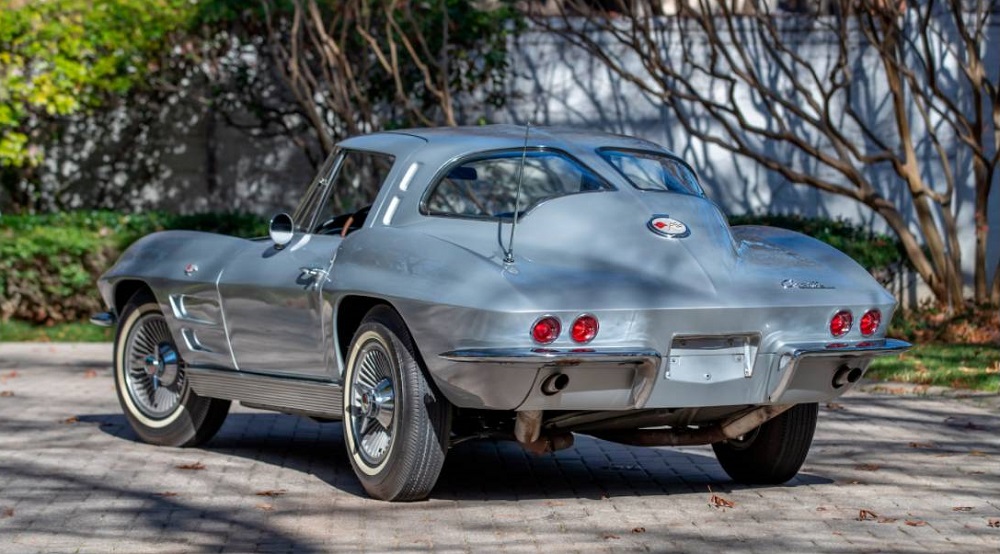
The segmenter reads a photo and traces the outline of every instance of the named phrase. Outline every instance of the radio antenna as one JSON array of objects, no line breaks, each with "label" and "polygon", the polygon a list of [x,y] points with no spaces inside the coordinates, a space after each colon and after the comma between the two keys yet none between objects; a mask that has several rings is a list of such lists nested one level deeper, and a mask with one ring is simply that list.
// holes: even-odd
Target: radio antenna
[{"label": "radio antenna", "polygon": [[524,171],[529,134],[531,122],[529,120],[526,124],[521,158],[517,178],[517,185],[514,206],[512,223],[507,247],[505,248],[501,245],[504,255],[504,264],[513,264],[515,260],[513,255],[514,237],[519,215],[519,204],[523,181]]}]

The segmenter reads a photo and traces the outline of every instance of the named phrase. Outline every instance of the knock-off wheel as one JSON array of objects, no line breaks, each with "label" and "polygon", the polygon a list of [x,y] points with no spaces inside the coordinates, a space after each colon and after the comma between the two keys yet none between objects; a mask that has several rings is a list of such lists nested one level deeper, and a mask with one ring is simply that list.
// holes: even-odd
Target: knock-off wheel
[{"label": "knock-off wheel", "polygon": [[366,491],[374,498],[392,501],[417,500],[427,497],[436,482],[444,462],[450,431],[451,406],[446,399],[434,390],[417,358],[410,335],[398,314],[387,306],[377,306],[367,314],[355,334],[349,349],[345,373],[344,418],[345,443],[352,466]]},{"label": "knock-off wheel", "polygon": [[183,363],[158,304],[148,293],[140,292],[131,299],[122,312],[122,319],[116,334],[114,364],[116,392],[126,417],[134,431],[145,442],[166,446],[194,446],[209,440],[220,428],[228,413],[230,402],[198,396],[189,386],[183,368]]}]

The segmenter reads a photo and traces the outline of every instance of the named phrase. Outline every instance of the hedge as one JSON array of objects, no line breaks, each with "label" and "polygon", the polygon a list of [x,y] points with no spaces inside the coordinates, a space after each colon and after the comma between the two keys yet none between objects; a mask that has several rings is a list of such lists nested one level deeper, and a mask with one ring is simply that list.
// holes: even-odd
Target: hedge
[{"label": "hedge", "polygon": [[[160,212],[126,215],[105,211],[81,211],[46,215],[5,215],[0,218],[0,322],[12,318],[40,324],[85,320],[93,313],[103,309],[95,284],[97,277],[108,268],[125,248],[140,237],[159,230],[178,229],[198,230],[247,237],[266,236],[266,220],[259,216],[240,213],[213,213],[193,215],[177,215]],[[871,271],[898,264],[902,257],[898,242],[891,237],[870,233],[846,221],[765,215],[761,216],[732,216],[731,224],[758,224],[778,226],[809,234],[842,250]]]},{"label": "hedge", "polygon": [[829,244],[842,251],[871,272],[899,266],[906,258],[901,243],[894,237],[869,231],[854,223],[842,219],[808,218],[796,215],[745,215],[729,216],[730,225],[765,225],[789,229],[811,236]]},{"label": "hedge", "polygon": [[174,229],[200,230],[249,237],[266,235],[266,221],[258,216],[238,213],[179,215],[156,212],[126,215],[104,210],[41,215],[4,215],[0,220],[0,322],[13,318],[41,324],[83,320],[103,308],[95,283],[98,276],[109,267],[125,248],[140,237],[156,231]]}]

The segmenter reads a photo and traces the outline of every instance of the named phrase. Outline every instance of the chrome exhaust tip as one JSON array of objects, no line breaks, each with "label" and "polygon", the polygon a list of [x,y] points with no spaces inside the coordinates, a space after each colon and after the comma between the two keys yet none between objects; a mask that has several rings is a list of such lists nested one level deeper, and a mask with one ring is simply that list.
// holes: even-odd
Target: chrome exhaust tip
[{"label": "chrome exhaust tip", "polygon": [[860,368],[850,368],[845,365],[837,369],[832,380],[832,384],[833,388],[838,389],[843,387],[848,384],[853,384],[859,381],[862,376],[863,372]]},{"label": "chrome exhaust tip", "polygon": [[549,396],[555,395],[565,389],[569,382],[569,378],[566,374],[560,373],[559,373],[548,376],[543,382],[541,386],[541,392],[546,395]]}]

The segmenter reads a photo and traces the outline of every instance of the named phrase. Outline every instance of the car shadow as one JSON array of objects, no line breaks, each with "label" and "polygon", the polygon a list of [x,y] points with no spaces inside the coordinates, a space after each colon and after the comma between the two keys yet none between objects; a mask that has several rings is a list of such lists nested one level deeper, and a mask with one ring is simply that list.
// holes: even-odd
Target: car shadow
[{"label": "car shadow", "polygon": [[[551,454],[533,455],[511,441],[484,440],[462,443],[451,449],[431,498],[455,500],[507,500],[571,498],[600,499],[610,497],[664,495],[712,491],[727,491],[751,488],[733,482],[721,468],[708,447],[666,448],[631,447],[608,442],[583,435],[576,435],[574,447]],[[339,422],[319,423],[308,418],[274,413],[232,413],[214,439],[199,448],[210,452],[247,459],[309,474],[344,492],[358,496],[366,496],[352,469],[343,444],[343,428]],[[122,414],[80,415],[79,421],[98,424],[102,431],[121,439],[138,442],[138,438]],[[831,479],[801,472],[783,487],[834,483]]]}]

